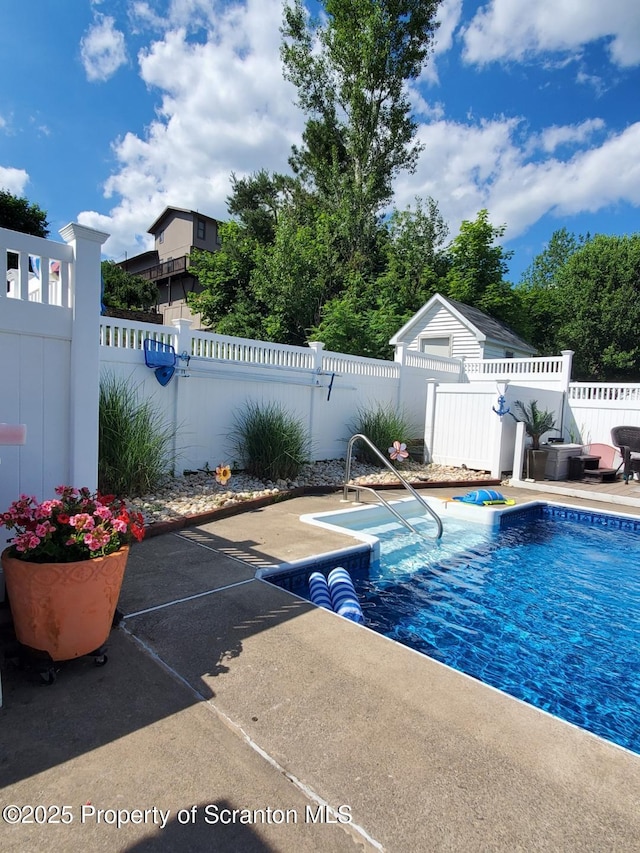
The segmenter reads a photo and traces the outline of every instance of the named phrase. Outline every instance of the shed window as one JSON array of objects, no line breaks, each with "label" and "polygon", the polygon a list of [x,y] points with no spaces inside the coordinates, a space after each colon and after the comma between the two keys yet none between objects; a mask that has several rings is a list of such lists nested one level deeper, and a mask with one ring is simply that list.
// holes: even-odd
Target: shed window
[{"label": "shed window", "polygon": [[451,350],[451,340],[449,336],[445,337],[424,337],[420,338],[420,351],[426,354],[435,355],[449,358]]}]

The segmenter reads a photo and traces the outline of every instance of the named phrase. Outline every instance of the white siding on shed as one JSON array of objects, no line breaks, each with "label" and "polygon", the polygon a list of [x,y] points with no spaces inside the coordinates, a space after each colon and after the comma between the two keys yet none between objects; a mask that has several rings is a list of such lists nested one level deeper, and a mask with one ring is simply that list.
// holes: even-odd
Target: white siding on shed
[{"label": "white siding on shed", "polygon": [[451,346],[450,357],[459,359],[463,357],[472,358],[482,358],[482,348],[469,329],[465,326],[443,306],[435,304],[425,317],[420,330],[416,330],[413,335],[406,343],[408,351],[422,352],[421,340],[427,338],[436,338],[451,337]]}]

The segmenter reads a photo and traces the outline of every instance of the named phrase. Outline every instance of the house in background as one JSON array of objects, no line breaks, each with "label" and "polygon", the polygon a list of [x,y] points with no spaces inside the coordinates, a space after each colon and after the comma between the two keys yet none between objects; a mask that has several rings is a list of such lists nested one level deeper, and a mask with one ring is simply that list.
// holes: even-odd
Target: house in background
[{"label": "house in background", "polygon": [[486,359],[532,357],[538,352],[505,324],[477,309],[436,293],[390,340],[390,345],[403,346],[406,350],[459,359]]},{"label": "house in background", "polygon": [[200,292],[201,288],[198,281],[189,271],[189,254],[194,248],[213,252],[219,250],[218,220],[195,211],[168,206],[147,231],[154,236],[154,249],[126,259],[118,265],[131,274],[135,274],[157,283],[158,293],[156,307],[158,312],[162,314],[164,324],[170,324],[172,320],[183,318],[193,320],[193,328],[203,328],[200,316],[192,314],[187,303],[187,293]]}]

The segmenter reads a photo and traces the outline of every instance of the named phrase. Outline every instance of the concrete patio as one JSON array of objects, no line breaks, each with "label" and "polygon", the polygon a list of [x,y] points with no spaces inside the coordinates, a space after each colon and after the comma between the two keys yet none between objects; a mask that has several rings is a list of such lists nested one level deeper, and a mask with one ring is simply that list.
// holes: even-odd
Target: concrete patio
[{"label": "concrete patio", "polygon": [[[97,669],[89,658],[63,664],[55,684],[45,687],[36,674],[3,665],[4,706],[0,710],[0,780],[3,805],[68,806],[64,814],[51,809],[46,815],[59,823],[10,825],[0,821],[2,851],[143,851],[147,850],[314,851],[386,850],[391,851],[637,851],[640,834],[640,758],[253,577],[257,569],[354,544],[351,538],[300,523],[300,514],[338,508],[340,494],[295,499],[146,540],[132,550],[120,602],[125,619],[111,634],[108,666]],[[589,496],[566,501],[639,514],[640,507],[594,503]],[[557,495],[505,488],[519,502]],[[4,646],[10,641],[5,618]]]}]

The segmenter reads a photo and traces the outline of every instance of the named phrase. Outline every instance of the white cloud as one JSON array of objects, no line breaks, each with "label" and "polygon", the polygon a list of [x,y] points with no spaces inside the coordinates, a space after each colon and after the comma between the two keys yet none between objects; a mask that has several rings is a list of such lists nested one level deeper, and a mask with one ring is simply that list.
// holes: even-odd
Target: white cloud
[{"label": "white cloud", "polygon": [[81,57],[86,74],[89,81],[107,81],[123,65],[127,62],[124,34],[115,27],[114,18],[97,14],[93,25],[89,29],[81,41]]},{"label": "white cloud", "polygon": [[112,235],[104,250],[115,258],[130,250],[134,234],[139,247],[148,248],[147,228],[168,204],[203,211],[213,216],[227,218],[226,199],[230,192],[229,176],[233,170],[240,176],[261,169],[286,171],[292,143],[299,142],[304,122],[294,103],[295,89],[283,79],[279,57],[281,0],[251,0],[244,6],[227,7],[218,16],[205,44],[189,41],[185,29],[171,30],[139,55],[140,73],[147,86],[163,93],[156,117],[142,137],[130,132],[113,144],[118,168],[105,184],[105,196],[119,199],[107,218],[89,210],[79,215],[79,222],[106,230]]},{"label": "white cloud", "polygon": [[[438,200],[441,211],[454,233],[463,219],[473,220],[480,209],[487,208],[495,225],[508,224],[506,239],[512,239],[523,233],[544,215],[568,216],[584,212],[596,212],[624,201],[640,207],[640,162],[637,156],[640,144],[640,122],[633,124],[620,133],[610,135],[599,146],[580,151],[567,159],[552,157],[536,160],[529,159],[528,147],[518,142],[518,120],[511,119],[466,125],[443,121],[421,127],[420,138],[426,145],[416,175],[403,177],[397,184],[396,200],[398,207],[406,207],[416,195],[431,196]],[[549,128],[549,140],[563,136],[561,129]],[[589,129],[574,129],[572,141]],[[600,129],[596,119],[593,129]]]},{"label": "white cloud", "polygon": [[435,33],[433,53],[418,80],[434,84],[438,82],[438,76],[436,63],[437,57],[444,54],[452,48],[454,33],[460,22],[462,14],[462,0],[444,0],[439,8],[436,16],[439,26]]},{"label": "white cloud", "polygon": [[25,188],[29,180],[29,175],[25,170],[8,167],[4,167],[0,166],[0,189],[3,189],[15,195],[22,196]]},{"label": "white cloud", "polygon": [[528,4],[511,0],[492,0],[479,10],[464,32],[465,58],[470,63],[484,64],[496,60],[521,60],[532,54],[548,52],[575,52],[587,44],[599,39],[607,39],[611,61],[619,67],[630,67],[640,64],[640,4],[635,0],[540,0]]},{"label": "white cloud", "polygon": [[600,118],[586,120],[576,125],[552,126],[544,129],[539,135],[533,134],[529,140],[529,147],[532,151],[537,147],[548,153],[552,153],[561,146],[584,146],[595,133],[604,129],[606,123]]}]

